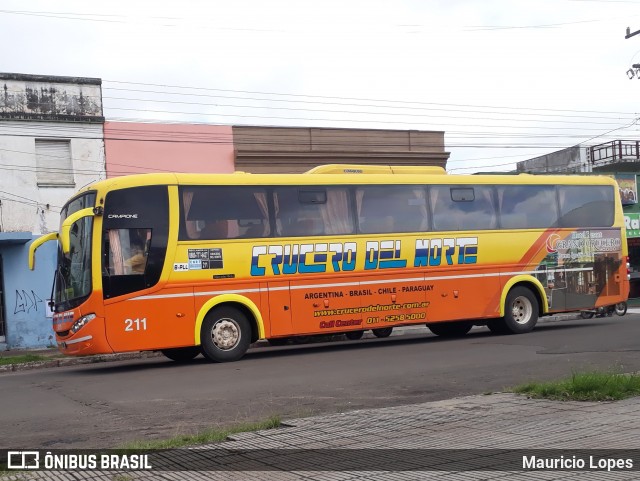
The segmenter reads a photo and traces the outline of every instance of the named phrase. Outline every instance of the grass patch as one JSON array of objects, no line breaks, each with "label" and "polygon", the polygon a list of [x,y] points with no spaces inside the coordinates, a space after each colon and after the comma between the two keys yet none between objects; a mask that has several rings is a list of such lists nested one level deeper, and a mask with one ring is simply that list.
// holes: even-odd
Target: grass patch
[{"label": "grass patch", "polygon": [[131,442],[126,444],[121,447],[123,449],[142,450],[165,449],[169,449],[195,445],[206,444],[224,441],[228,436],[239,433],[256,431],[277,428],[281,426],[281,421],[279,416],[273,416],[264,421],[253,423],[245,423],[222,429],[208,429],[193,435],[181,435],[173,438],[162,440],[138,441]]},{"label": "grass patch", "polygon": [[552,382],[539,383],[531,382],[514,387],[511,391],[515,393],[528,395],[529,397],[568,401],[612,401],[640,395],[640,374],[628,374],[597,372],[586,372],[584,373],[575,373],[568,379]]},{"label": "grass patch", "polygon": [[30,362],[43,361],[50,360],[54,357],[50,356],[46,356],[30,354],[13,356],[2,357],[0,354],[0,365],[20,364]]}]

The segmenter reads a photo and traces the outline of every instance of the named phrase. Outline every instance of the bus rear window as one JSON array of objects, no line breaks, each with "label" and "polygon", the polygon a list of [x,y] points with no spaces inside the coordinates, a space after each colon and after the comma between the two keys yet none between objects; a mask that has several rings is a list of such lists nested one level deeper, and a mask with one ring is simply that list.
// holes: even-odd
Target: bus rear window
[{"label": "bus rear window", "polygon": [[613,225],[615,208],[614,201],[614,190],[612,186],[596,186],[592,185],[584,186],[573,185],[569,186],[558,186],[558,194],[561,214],[560,223],[560,227],[609,227]]}]

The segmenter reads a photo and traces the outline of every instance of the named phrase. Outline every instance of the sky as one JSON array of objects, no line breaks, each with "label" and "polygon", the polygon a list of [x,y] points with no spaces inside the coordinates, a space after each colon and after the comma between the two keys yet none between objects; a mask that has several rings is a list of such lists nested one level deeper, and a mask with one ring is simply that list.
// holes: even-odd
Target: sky
[{"label": "sky", "polygon": [[639,140],[640,78],[627,73],[634,63],[640,64],[640,35],[625,38],[626,30],[640,31],[640,0],[326,0],[313,2],[304,0],[182,0],[178,2],[135,0],[85,1],[0,0],[0,72],[101,78],[106,120],[221,124],[428,130],[445,131],[445,149],[451,153],[447,168],[452,173],[514,170],[517,162],[582,143],[588,145],[616,140]]}]

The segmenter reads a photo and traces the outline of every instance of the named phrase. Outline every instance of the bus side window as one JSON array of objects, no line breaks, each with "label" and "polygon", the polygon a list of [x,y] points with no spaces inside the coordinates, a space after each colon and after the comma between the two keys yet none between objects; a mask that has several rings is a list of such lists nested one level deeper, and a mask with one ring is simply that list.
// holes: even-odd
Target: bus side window
[{"label": "bus side window", "polygon": [[613,225],[614,219],[614,191],[613,187],[608,185],[594,186],[585,186],[563,185],[558,187],[561,214],[560,227],[609,227]]},{"label": "bus side window", "polygon": [[276,234],[282,236],[313,236],[351,234],[354,230],[352,216],[350,208],[349,192],[346,187],[315,187],[311,188],[287,187],[281,187],[274,190],[274,203],[276,223]]},{"label": "bus side window", "polygon": [[249,186],[193,186],[181,188],[181,214],[183,221],[180,228],[179,240],[212,240],[270,236],[270,230],[266,192],[264,188]]},{"label": "bus side window", "polygon": [[137,228],[132,229],[112,229],[107,231],[105,238],[108,239],[108,251],[104,260],[105,264],[105,273],[112,276],[123,275],[143,275],[145,271],[151,238],[151,229]]},{"label": "bus side window", "polygon": [[199,230],[198,235],[198,239],[221,239],[228,238],[228,232],[229,230],[228,221],[207,221],[203,223],[203,227]]},{"label": "bus side window", "polygon": [[497,216],[492,187],[480,185],[468,186],[454,186],[443,185],[439,186],[430,186],[430,193],[431,203],[433,210],[433,229],[442,231],[451,230],[488,230],[497,228]]},{"label": "bus side window", "polygon": [[428,212],[424,187],[417,185],[403,185],[399,186],[364,186],[356,189],[356,202],[358,214],[360,232],[365,233],[423,232],[428,230]]},{"label": "bus side window", "polygon": [[558,215],[555,187],[550,185],[506,185],[497,187],[501,228],[508,229],[546,228],[558,226]]},{"label": "bus side window", "polygon": [[274,194],[275,197],[274,202],[276,214],[277,233],[282,236],[303,236],[324,235],[324,222],[317,206],[310,204],[301,204],[298,200],[294,189],[278,189]]}]

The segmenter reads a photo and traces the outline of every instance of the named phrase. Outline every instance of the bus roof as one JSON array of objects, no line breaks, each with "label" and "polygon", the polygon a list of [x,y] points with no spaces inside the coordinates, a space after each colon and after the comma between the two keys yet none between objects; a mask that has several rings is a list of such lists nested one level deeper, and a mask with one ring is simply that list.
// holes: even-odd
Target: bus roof
[{"label": "bus roof", "polygon": [[305,173],[291,174],[254,174],[242,172],[214,174],[210,173],[155,173],[124,176],[98,181],[83,188],[78,193],[99,189],[116,189],[148,185],[301,185],[360,184],[516,184],[520,183],[545,185],[564,184],[584,185],[593,184],[604,184],[617,185],[613,177],[596,175],[547,175],[541,176],[524,173],[513,175],[494,174],[480,175],[467,174],[455,175],[448,174],[443,168],[432,166],[394,166],[330,164],[317,167]]},{"label": "bus roof", "polygon": [[370,165],[328,164],[315,167],[305,173],[308,174],[408,174],[431,175],[446,175],[445,169],[438,166],[401,166],[379,165]]}]

